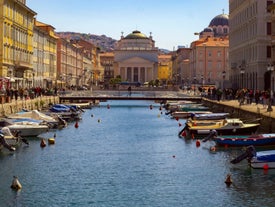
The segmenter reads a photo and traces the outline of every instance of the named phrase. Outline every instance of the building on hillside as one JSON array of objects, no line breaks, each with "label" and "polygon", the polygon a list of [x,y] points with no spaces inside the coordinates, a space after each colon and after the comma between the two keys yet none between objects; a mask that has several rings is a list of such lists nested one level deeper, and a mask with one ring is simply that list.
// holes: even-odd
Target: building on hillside
[{"label": "building on hillside", "polygon": [[[271,54],[271,12],[266,8],[274,2],[271,0],[261,0],[239,1],[229,0],[230,20],[229,18],[230,33],[229,38],[230,42],[229,51],[230,68],[231,68],[230,78],[234,88],[244,88],[266,90],[271,88],[270,79],[274,80],[274,74],[269,69],[273,62]],[[273,85],[273,92],[274,90],[274,83]]]},{"label": "building on hillside", "polygon": [[121,39],[117,43],[114,52],[114,76],[120,75],[123,81],[134,82],[138,82],[142,83],[153,80],[156,80],[158,76],[158,49],[155,45],[155,42],[150,34],[149,38],[144,34],[136,30],[129,34],[125,38],[122,33]]},{"label": "building on hillside", "polygon": [[168,54],[161,54],[159,55],[158,56],[158,74],[157,78],[160,82],[158,83],[161,85],[167,85],[172,82],[172,55]]},{"label": "building on hillside", "polygon": [[33,70],[31,76],[29,79],[29,85],[35,87],[51,88],[56,85],[57,73],[57,43],[58,37],[55,35],[53,26],[40,22],[36,20],[34,28],[33,47],[34,52],[33,55]]},{"label": "building on hillside", "polygon": [[2,55],[0,57],[0,74],[1,80],[0,82],[1,88],[13,86],[15,88],[24,87],[28,87],[28,78],[32,77],[33,71],[32,61],[33,53],[33,36],[34,18],[36,13],[26,6],[25,0],[0,0],[0,15],[0,50],[2,51]]}]

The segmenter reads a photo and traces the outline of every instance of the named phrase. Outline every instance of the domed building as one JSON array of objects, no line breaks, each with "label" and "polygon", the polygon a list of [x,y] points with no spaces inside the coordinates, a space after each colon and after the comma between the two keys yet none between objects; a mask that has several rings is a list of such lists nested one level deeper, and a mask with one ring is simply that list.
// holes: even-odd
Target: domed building
[{"label": "domed building", "polygon": [[226,14],[222,14],[215,16],[210,22],[208,27],[203,30],[200,34],[200,38],[213,37],[224,37],[229,35],[229,16]]},{"label": "domed building", "polygon": [[217,37],[224,36],[228,36],[229,32],[229,16],[226,14],[221,14],[219,15],[218,15],[212,19],[209,25],[213,30],[214,32],[214,36]]},{"label": "domed building", "polygon": [[153,80],[157,79],[158,59],[158,49],[155,45],[155,41],[153,40],[151,35],[148,37],[144,34],[137,30],[136,30],[124,37],[122,32],[121,39],[117,43],[115,47],[114,54],[114,77],[120,74],[122,81],[133,82],[138,82],[142,83]]}]

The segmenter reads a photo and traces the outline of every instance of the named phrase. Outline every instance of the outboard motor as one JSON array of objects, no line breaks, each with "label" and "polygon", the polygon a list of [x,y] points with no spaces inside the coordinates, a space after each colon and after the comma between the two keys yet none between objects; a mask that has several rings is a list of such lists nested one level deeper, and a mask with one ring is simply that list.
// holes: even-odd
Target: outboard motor
[{"label": "outboard motor", "polygon": [[188,127],[185,123],[185,127],[181,130],[179,131],[178,136],[181,137],[182,137],[182,135],[187,128],[188,130]]},{"label": "outboard motor", "polygon": [[256,157],[256,151],[254,146],[251,145],[247,147],[245,152],[236,158],[231,161],[232,164],[236,164],[247,158],[249,162],[255,155]]},{"label": "outboard motor", "polygon": [[11,151],[15,151],[15,148],[9,145],[6,141],[3,134],[0,134],[0,144],[4,146],[6,148]]},{"label": "outboard motor", "polygon": [[208,141],[214,137],[215,136],[217,136],[217,131],[215,130],[210,130],[210,131],[209,135],[202,140],[202,142],[204,142]]}]

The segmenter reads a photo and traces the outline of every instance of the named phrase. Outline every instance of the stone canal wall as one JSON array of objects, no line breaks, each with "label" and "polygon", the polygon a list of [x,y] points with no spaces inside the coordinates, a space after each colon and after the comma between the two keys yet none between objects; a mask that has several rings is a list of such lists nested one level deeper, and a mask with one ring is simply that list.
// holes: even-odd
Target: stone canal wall
[{"label": "stone canal wall", "polygon": [[44,97],[40,97],[33,99],[29,99],[25,100],[25,99],[20,100],[20,99],[16,101],[14,100],[8,103],[4,103],[2,102],[0,106],[0,114],[2,117],[7,116],[11,114],[16,113],[22,111],[22,109],[33,110],[35,109],[40,110],[48,106],[51,102],[52,104],[59,103],[59,97],[57,96],[42,96]]},{"label": "stone canal wall", "polygon": [[[252,105],[239,105],[238,101],[222,101],[218,102],[214,100],[204,99],[202,99],[203,106],[204,105],[210,108],[208,109],[213,112],[222,112],[229,113],[231,118],[240,118],[244,121],[249,122],[255,122],[259,121],[261,125],[260,126],[258,130],[258,133],[275,133],[275,112],[267,112],[267,109],[265,108],[261,105],[256,106],[254,102]],[[275,111],[275,106],[274,109]]]}]

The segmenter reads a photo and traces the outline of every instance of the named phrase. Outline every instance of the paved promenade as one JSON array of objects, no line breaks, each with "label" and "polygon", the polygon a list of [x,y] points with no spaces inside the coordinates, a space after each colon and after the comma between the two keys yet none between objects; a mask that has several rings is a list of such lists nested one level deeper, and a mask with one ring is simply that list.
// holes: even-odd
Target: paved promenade
[{"label": "paved promenade", "polygon": [[240,109],[251,112],[255,113],[260,114],[263,116],[265,116],[275,118],[275,106],[271,106],[273,111],[269,112],[267,111],[268,105],[259,104],[257,105],[254,103],[250,104],[246,104],[240,105],[238,101],[239,100],[222,100],[219,102],[215,100],[211,100],[207,99],[209,101],[213,102],[217,104],[229,106]]}]

